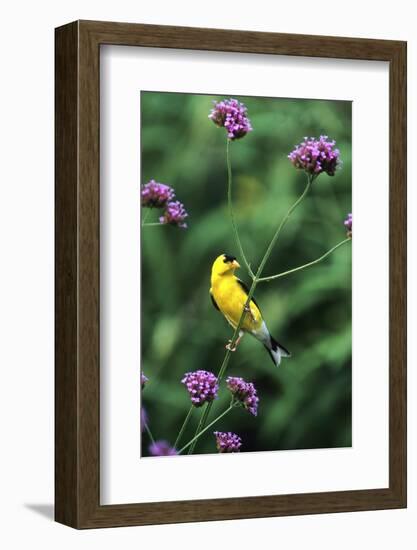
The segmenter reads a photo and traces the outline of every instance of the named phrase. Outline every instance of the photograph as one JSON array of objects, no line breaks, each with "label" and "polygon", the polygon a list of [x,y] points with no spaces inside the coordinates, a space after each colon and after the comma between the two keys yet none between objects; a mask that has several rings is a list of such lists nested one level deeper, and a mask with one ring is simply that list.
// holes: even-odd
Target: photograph
[{"label": "photograph", "polygon": [[339,100],[197,94],[142,91],[137,93],[140,104],[140,150],[141,180],[138,184],[138,198],[141,202],[141,239],[140,364],[138,368],[138,390],[141,394],[137,437],[141,438],[141,457],[336,448],[352,446],[352,102]]}]

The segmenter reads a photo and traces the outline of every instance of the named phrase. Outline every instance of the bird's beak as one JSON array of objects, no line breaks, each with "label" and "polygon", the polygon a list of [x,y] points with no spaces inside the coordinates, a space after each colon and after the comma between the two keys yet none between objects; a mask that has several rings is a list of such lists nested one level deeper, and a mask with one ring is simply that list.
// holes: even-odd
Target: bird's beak
[{"label": "bird's beak", "polygon": [[235,260],[233,260],[232,265],[234,269],[237,269],[241,267],[239,263]]}]

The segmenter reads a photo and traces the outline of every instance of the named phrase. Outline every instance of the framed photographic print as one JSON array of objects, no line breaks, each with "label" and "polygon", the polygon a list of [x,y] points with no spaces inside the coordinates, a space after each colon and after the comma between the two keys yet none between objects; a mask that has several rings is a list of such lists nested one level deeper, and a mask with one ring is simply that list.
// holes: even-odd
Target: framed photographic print
[{"label": "framed photographic print", "polygon": [[405,42],[84,21],[78,21],[56,29],[56,521],[77,528],[89,528],[396,508],[406,507],[406,46]]}]

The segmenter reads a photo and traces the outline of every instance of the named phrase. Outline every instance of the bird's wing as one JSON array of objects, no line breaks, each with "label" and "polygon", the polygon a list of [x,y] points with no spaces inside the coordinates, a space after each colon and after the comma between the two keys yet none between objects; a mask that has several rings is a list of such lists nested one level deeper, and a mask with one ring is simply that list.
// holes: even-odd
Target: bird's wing
[{"label": "bird's wing", "polygon": [[[249,294],[249,289],[247,285],[241,280],[238,278],[236,278],[236,279],[238,283],[241,287],[246,293],[247,294]],[[252,296],[251,300],[253,301],[260,311],[260,308],[253,296]]]},{"label": "bird's wing", "polygon": [[219,311],[220,311],[220,309],[217,304],[213,296],[211,289],[210,290],[210,295],[213,306]]}]

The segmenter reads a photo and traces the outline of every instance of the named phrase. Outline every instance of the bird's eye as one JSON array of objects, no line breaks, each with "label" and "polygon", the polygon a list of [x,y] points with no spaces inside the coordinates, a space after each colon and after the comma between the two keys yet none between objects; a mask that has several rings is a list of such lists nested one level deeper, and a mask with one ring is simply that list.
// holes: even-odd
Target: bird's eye
[{"label": "bird's eye", "polygon": [[224,256],[224,263],[231,263],[236,260],[236,257],[226,254]]}]

